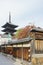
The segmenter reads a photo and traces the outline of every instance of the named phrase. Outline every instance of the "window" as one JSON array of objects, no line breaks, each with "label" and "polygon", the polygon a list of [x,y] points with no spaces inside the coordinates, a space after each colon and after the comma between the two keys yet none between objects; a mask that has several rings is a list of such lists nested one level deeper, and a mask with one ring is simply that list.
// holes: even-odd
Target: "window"
[{"label": "window", "polygon": [[35,53],[40,53],[38,54],[43,53],[43,40],[36,40],[35,43]]}]

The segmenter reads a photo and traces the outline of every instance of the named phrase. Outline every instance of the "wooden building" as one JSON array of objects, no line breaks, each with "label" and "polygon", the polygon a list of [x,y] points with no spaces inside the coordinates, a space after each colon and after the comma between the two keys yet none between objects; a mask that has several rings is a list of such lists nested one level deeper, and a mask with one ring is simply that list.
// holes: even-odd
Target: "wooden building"
[{"label": "wooden building", "polygon": [[[42,56],[42,59],[43,59],[43,29],[40,28],[33,28],[28,32],[28,37],[27,38],[17,39],[14,40],[13,39],[10,42],[8,42],[8,44],[4,44],[5,47],[5,50],[4,49],[1,50],[5,51],[5,53],[13,55],[15,58],[19,58],[23,60],[23,59],[28,61],[32,61],[32,64],[34,64],[35,61],[34,60],[35,57],[37,57],[37,54],[39,58],[41,58],[40,56]],[[3,47],[3,45],[1,47]],[[43,60],[42,60],[43,61]]]},{"label": "wooden building", "polygon": [[[31,32],[33,32],[34,33],[34,35],[32,34],[32,37],[33,37],[33,43],[32,43],[32,57],[31,57],[32,58],[32,65],[43,65],[43,29],[40,28],[35,28],[35,29],[33,29]],[[34,32],[35,32],[35,33]]]},{"label": "wooden building", "polygon": [[23,59],[28,61],[32,60],[31,59],[30,53],[31,49],[30,45],[31,47],[30,42],[33,42],[31,41],[32,39],[28,37],[28,38],[21,39],[14,41],[16,40],[13,40],[9,43],[11,44],[5,44],[1,46],[3,52],[14,56],[15,58],[19,58],[23,60]]}]

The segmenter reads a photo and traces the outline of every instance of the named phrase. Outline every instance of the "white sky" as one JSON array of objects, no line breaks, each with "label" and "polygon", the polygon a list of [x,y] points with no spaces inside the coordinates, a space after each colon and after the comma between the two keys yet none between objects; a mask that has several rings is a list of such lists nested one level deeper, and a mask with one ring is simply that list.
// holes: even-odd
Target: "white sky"
[{"label": "white sky", "polygon": [[43,0],[0,0],[0,33],[3,33],[1,32],[2,28],[1,26],[7,22],[9,17],[8,18],[9,14],[9,10],[11,12],[11,16],[12,18],[11,19],[12,23],[18,25],[20,28],[25,26],[29,24],[29,23],[33,23],[37,26],[43,27]]}]

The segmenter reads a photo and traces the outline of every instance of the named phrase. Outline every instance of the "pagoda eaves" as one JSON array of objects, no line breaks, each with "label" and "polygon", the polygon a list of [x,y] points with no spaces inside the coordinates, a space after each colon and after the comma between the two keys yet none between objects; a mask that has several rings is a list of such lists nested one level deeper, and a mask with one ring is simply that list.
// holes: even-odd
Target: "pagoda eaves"
[{"label": "pagoda eaves", "polygon": [[1,31],[4,32],[7,34],[10,34],[8,33],[12,34],[18,30],[16,30],[14,29],[18,27],[18,26],[11,23],[11,15],[9,11],[9,22],[5,22],[7,23],[2,26],[4,29]]},{"label": "pagoda eaves", "polygon": [[7,26],[10,27],[14,28],[19,27],[17,25],[13,25],[13,24],[7,22],[6,24],[1,27],[6,28]]},{"label": "pagoda eaves", "polygon": [[11,29],[13,30],[9,29],[5,29],[1,31],[6,32],[11,32],[9,33],[13,32],[16,32],[18,30],[15,30]]}]

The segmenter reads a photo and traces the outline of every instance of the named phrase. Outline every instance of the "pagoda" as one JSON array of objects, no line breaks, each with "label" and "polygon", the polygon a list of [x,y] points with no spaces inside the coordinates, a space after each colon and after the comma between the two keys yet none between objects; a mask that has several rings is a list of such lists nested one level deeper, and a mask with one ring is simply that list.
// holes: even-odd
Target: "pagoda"
[{"label": "pagoda", "polygon": [[1,31],[4,32],[6,33],[4,34],[9,34],[13,35],[13,33],[14,33],[18,30],[14,29],[18,27],[18,26],[11,23],[11,14],[9,12],[9,22],[7,22],[1,27],[5,28]]}]

